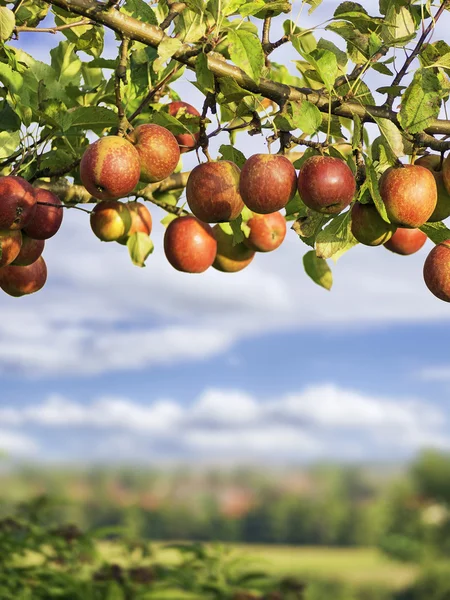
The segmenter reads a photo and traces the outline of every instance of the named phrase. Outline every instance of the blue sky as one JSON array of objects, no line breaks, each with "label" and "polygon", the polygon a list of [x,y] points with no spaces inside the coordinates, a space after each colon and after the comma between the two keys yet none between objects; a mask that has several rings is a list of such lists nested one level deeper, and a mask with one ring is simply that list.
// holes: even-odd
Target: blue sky
[{"label": "blue sky", "polygon": [[[333,265],[335,284],[331,293],[315,286],[303,272],[302,256],[307,249],[290,230],[283,246],[272,254],[257,256],[248,269],[232,276],[212,270],[198,277],[174,272],[162,253],[162,212],[151,208],[156,224],[153,236],[156,249],[144,270],[131,266],[125,247],[99,242],[91,232],[86,214],[68,210],[59,234],[47,242],[48,283],[41,293],[19,299],[0,296],[0,445],[14,459],[53,461],[115,461],[154,462],[188,460],[198,462],[300,462],[326,459],[399,461],[409,458],[425,445],[450,449],[450,368],[446,336],[450,323],[450,307],[429,294],[422,280],[422,265],[431,244],[412,257],[398,257],[381,248],[356,247]],[[53,35],[22,35],[19,44],[38,59],[47,60],[49,48],[56,43]],[[242,135],[237,144],[247,156],[265,149],[264,139]],[[302,14],[302,26],[323,21],[339,3],[327,0],[311,19]],[[200,107],[203,99],[186,79],[176,84],[183,98]],[[289,63],[296,55],[284,46],[273,55],[275,61]],[[226,137],[214,140],[212,155],[226,141]],[[190,154],[183,165],[186,171],[197,163]],[[376,13],[376,2],[366,2],[367,9]],[[108,53],[114,55],[114,44],[109,41]]]}]

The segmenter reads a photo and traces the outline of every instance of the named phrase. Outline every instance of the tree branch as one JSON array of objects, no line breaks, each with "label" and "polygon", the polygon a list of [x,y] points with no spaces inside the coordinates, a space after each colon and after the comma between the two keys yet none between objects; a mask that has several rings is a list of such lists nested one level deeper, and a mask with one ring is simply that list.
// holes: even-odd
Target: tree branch
[{"label": "tree branch", "polygon": [[[106,26],[122,35],[156,48],[164,38],[165,34],[159,27],[145,23],[126,15],[115,9],[104,10],[99,8],[96,0],[44,0],[48,3],[64,9],[72,13],[82,15]],[[218,77],[231,77],[243,88],[253,93],[261,95],[278,103],[288,101],[300,102],[307,100],[313,103],[323,112],[327,113],[329,108],[329,100],[327,96],[307,88],[297,88],[263,78],[257,83],[253,80],[242,70],[219,58],[210,55],[208,59],[208,68]],[[374,118],[385,118],[390,120],[400,128],[396,112],[385,106],[380,107],[363,105],[357,102],[345,101],[332,107],[332,114],[352,119],[355,114],[359,116],[363,122],[374,122]],[[173,58],[193,69],[195,65],[195,58],[194,54],[200,50],[188,44],[183,44]],[[435,119],[425,131],[429,134],[450,134],[450,120]]]},{"label": "tree branch", "polygon": [[162,30],[166,30],[171,24],[174,20],[177,17],[183,12],[187,5],[183,2],[168,2],[169,8],[169,12],[167,16],[161,24],[160,26]]},{"label": "tree branch", "polygon": [[[414,49],[408,57],[391,84],[392,87],[397,86],[400,84],[403,78],[407,73],[410,66],[413,61],[418,55],[428,36],[434,29],[437,22],[444,11],[450,4],[450,0],[443,0],[438,10],[435,15],[431,20],[429,24],[423,31]],[[386,101],[386,107],[392,108],[395,96],[391,94],[389,94]]]},{"label": "tree branch", "polygon": [[126,117],[122,97],[121,89],[122,83],[126,86],[128,53],[130,41],[127,37],[123,37],[120,47],[119,54],[119,61],[115,73],[115,80],[114,84],[115,90],[116,105],[118,110],[119,125],[118,130],[119,135],[125,135],[130,125]]},{"label": "tree branch", "polygon": [[131,123],[146,107],[156,95],[170,80],[180,67],[181,66],[176,66],[157,84],[149,91],[147,95],[138,107],[129,118],[128,121]]}]

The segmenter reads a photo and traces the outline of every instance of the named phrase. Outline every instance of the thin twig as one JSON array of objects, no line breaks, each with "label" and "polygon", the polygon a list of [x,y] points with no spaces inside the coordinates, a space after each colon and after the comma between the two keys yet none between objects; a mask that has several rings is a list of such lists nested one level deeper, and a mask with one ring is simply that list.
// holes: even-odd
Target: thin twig
[{"label": "thin twig", "polygon": [[19,26],[14,29],[17,34],[23,32],[44,33],[48,33],[55,34],[61,31],[74,28],[74,27],[92,25],[96,25],[96,22],[89,19],[84,19],[74,23],[69,23],[59,26],[48,28],[36,28],[24,26]]},{"label": "thin twig", "polygon": [[72,205],[74,206],[62,204],[57,204],[46,202],[37,201],[36,203],[37,205],[50,206],[61,209],[75,209],[86,213],[89,214],[92,212],[88,210],[74,205]]},{"label": "thin twig", "polygon": [[130,125],[125,115],[125,111],[122,99],[122,94],[121,90],[122,82],[125,86],[127,82],[127,70],[128,52],[130,41],[128,37],[123,37],[122,40],[119,51],[119,61],[115,73],[115,95],[119,121],[118,134],[122,136],[125,135]]},{"label": "thin twig", "polygon": [[14,5],[12,11],[15,13],[17,13],[24,1],[25,0],[17,0]]},{"label": "thin twig", "polygon": [[128,120],[131,124],[135,118],[140,114],[141,114],[146,107],[160,90],[169,82],[172,77],[181,67],[181,65],[177,65],[157,84],[151,89],[138,107],[129,118]]},{"label": "thin twig", "polygon": [[70,164],[66,166],[59,169],[53,170],[49,167],[44,168],[39,170],[30,178],[30,182],[33,182],[38,179],[45,177],[45,178],[50,177],[60,177],[65,175],[69,173],[79,165],[81,160],[79,157]]}]

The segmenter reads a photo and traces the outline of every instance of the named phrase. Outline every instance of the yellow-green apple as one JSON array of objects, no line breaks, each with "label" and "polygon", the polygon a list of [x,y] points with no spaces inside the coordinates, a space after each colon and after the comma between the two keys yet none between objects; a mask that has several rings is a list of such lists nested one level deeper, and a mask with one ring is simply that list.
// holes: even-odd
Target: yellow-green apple
[{"label": "yellow-green apple", "polygon": [[231,161],[224,160],[216,162],[206,162],[195,167],[189,175],[186,190],[187,201],[191,210],[197,218],[204,222],[210,223],[227,222],[238,217],[244,206],[239,190],[240,169]]},{"label": "yellow-green apple", "polygon": [[[190,133],[186,132],[175,136],[180,148],[180,153],[185,153],[190,151],[195,148],[199,138],[199,133]],[[189,114],[200,117],[200,114],[196,108],[186,102],[180,101],[176,101],[168,104],[168,111],[170,115],[176,117],[181,113]]]},{"label": "yellow-green apple", "polygon": [[16,259],[20,252],[22,244],[22,234],[20,230],[0,230],[0,266],[1,268],[12,263]]},{"label": "yellow-green apple", "polygon": [[415,164],[425,167],[431,171],[435,178],[437,189],[437,203],[434,211],[427,221],[432,222],[442,221],[450,216],[450,194],[447,190],[444,184],[443,174],[440,155],[433,154],[429,154],[418,158],[415,162]]},{"label": "yellow-green apple", "polygon": [[245,205],[254,212],[262,214],[269,214],[284,208],[289,201],[294,197],[296,191],[297,177],[295,169],[290,161],[282,155],[254,154],[244,163],[241,173],[239,190]]},{"label": "yellow-green apple", "polygon": [[63,218],[63,204],[59,198],[49,190],[42,188],[35,188],[36,209],[32,218],[23,230],[28,236],[36,240],[43,240],[48,239],[55,235],[60,228]]},{"label": "yellow-green apple", "polygon": [[117,201],[103,201],[96,205],[90,214],[90,223],[93,233],[101,240],[107,242],[116,241],[125,236],[128,232],[131,226],[132,220],[127,204]]},{"label": "yellow-green apple", "polygon": [[428,221],[436,208],[437,200],[437,187],[435,178],[428,168],[418,165],[405,165],[401,167],[387,169],[382,175],[379,182],[379,190],[386,209],[387,214],[391,222],[402,227],[418,228]]},{"label": "yellow-green apple", "polygon": [[450,302],[450,239],[435,246],[431,251],[425,261],[423,272],[424,280],[429,290],[438,298],[446,302]]},{"label": "yellow-green apple", "polygon": [[135,233],[145,233],[146,235],[150,235],[152,230],[152,218],[151,214],[145,205],[136,201],[134,202],[128,202],[127,206],[130,212],[131,220],[131,224],[130,228],[125,236],[117,241],[125,246],[129,237]]},{"label": "yellow-green apple", "polygon": [[247,221],[247,225],[250,231],[249,236],[245,238],[244,242],[247,247],[258,252],[269,252],[278,248],[284,240],[286,235],[286,221],[282,214],[277,212],[266,214],[255,214]]},{"label": "yellow-green apple", "polygon": [[328,156],[313,156],[305,161],[300,170],[298,178],[298,191],[303,202],[311,209],[324,214],[338,214],[351,203],[356,191],[356,183],[354,175],[348,165],[341,159]]},{"label": "yellow-green apple", "polygon": [[108,136],[100,139],[88,146],[83,155],[80,165],[80,177],[83,184],[92,196],[100,200],[115,200],[123,197],[132,192],[139,181],[141,168],[139,154],[133,144],[120,136]]},{"label": "yellow-green apple", "polygon": [[213,266],[216,269],[223,272],[236,272],[240,271],[250,264],[254,258],[255,252],[246,246],[243,242],[233,245],[233,235],[223,230],[221,226],[218,224],[213,227],[214,235],[217,241],[217,251]]},{"label": "yellow-green apple", "polygon": [[0,178],[0,230],[7,229],[15,230],[22,229],[31,219],[36,209],[36,202],[34,188],[24,178],[17,176],[5,176]]},{"label": "yellow-green apple", "polygon": [[384,244],[390,239],[396,230],[396,226],[383,220],[374,204],[362,204],[358,202],[353,205],[351,212],[351,229],[354,236],[360,243],[370,246],[376,246]]},{"label": "yellow-green apple", "polygon": [[22,231],[22,245],[19,254],[11,264],[17,266],[26,266],[30,265],[36,261],[41,255],[44,249],[45,245],[45,240],[36,240],[31,238]]},{"label": "yellow-green apple", "polygon": [[188,215],[176,219],[170,222],[166,230],[164,238],[164,250],[167,259],[172,266],[179,271],[190,273],[201,273],[205,271],[212,265],[216,255],[217,243],[211,227],[193,216]]},{"label": "yellow-green apple", "polygon": [[9,295],[16,297],[31,294],[40,290],[45,284],[47,277],[47,269],[46,264],[43,258],[39,257],[35,262],[27,266],[16,266],[10,265],[0,269],[0,288]]},{"label": "yellow-green apple", "polygon": [[140,163],[140,180],[147,183],[152,183],[162,181],[171,175],[174,171],[178,164],[180,156],[180,149],[177,141],[174,136],[168,129],[156,124],[141,124],[129,135],[130,139],[134,144],[139,155]]},{"label": "yellow-green apple", "polygon": [[427,240],[427,236],[419,229],[401,228],[399,227],[388,242],[384,244],[385,248],[397,254],[405,256],[413,254],[419,251],[424,245]]}]

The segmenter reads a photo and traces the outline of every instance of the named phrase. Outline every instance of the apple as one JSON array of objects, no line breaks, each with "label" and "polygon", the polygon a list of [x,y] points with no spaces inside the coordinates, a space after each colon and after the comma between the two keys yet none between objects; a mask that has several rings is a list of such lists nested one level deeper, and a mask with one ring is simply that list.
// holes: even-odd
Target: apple
[{"label": "apple", "polygon": [[152,183],[162,181],[171,175],[177,166],[180,158],[180,149],[177,141],[174,136],[168,129],[156,124],[141,124],[129,135],[130,139],[134,144],[139,155],[140,163],[140,180],[147,183]]},{"label": "apple", "polygon": [[83,184],[91,195],[100,200],[116,200],[131,193],[139,181],[141,168],[139,153],[132,143],[119,136],[108,136],[100,139],[88,146],[83,155],[80,165],[80,177]]},{"label": "apple", "polygon": [[43,258],[39,257],[35,262],[27,266],[16,266],[10,265],[0,269],[0,288],[9,295],[16,297],[31,294],[40,290],[45,284],[47,277],[47,269],[46,264]]},{"label": "apple", "polygon": [[27,235],[22,231],[22,243],[21,248],[19,253],[15,259],[11,264],[17,266],[26,266],[30,265],[36,261],[41,255],[44,249],[45,245],[45,240],[36,240],[32,238]]},{"label": "apple", "polygon": [[[196,147],[199,139],[199,133],[183,133],[175,136],[180,148],[180,153],[185,153],[190,151]],[[182,111],[188,114],[200,117],[201,116],[197,109],[188,103],[181,101],[178,101],[168,104],[168,111],[171,116],[176,117]]]},{"label": "apple", "polygon": [[150,235],[152,230],[152,217],[149,211],[145,205],[136,201],[134,202],[128,202],[126,206],[130,212],[131,220],[131,224],[130,228],[125,236],[117,240],[121,245],[126,245],[128,238],[135,233],[141,232]]},{"label": "apple", "polygon": [[376,246],[381,245],[388,241],[396,230],[396,226],[388,223],[382,219],[375,205],[371,204],[362,204],[358,202],[353,205],[351,212],[351,229],[354,236],[360,243],[369,246]]},{"label": "apple", "polygon": [[127,234],[131,226],[132,218],[129,210],[127,204],[117,201],[103,201],[96,205],[90,214],[90,222],[92,230],[99,239],[106,242],[114,241],[118,240]]},{"label": "apple", "polygon": [[249,237],[244,240],[245,245],[252,250],[259,252],[269,252],[278,248],[284,240],[286,235],[286,220],[280,212],[275,212],[264,215],[258,214],[253,215],[247,222],[250,232]]},{"label": "apple", "polygon": [[447,190],[444,184],[443,173],[441,166],[441,159],[440,155],[430,154],[421,157],[416,160],[414,164],[422,166],[428,169],[434,175],[437,187],[437,192],[438,194],[436,207],[428,221],[431,222],[436,222],[444,220],[450,216],[450,194]]},{"label": "apple", "polygon": [[226,222],[238,218],[244,206],[239,190],[240,169],[231,161],[224,160],[216,162],[206,162],[195,167],[191,172],[187,181],[186,194],[188,204],[191,210],[197,218],[204,222],[211,223]]},{"label": "apple", "polygon": [[387,214],[391,222],[402,227],[418,228],[428,221],[436,208],[437,200],[437,187],[434,175],[426,168],[420,165],[406,165],[402,167],[387,169],[380,178],[379,189],[381,197],[385,205]]},{"label": "apple", "polygon": [[241,271],[251,263],[256,252],[247,247],[243,242],[233,245],[233,235],[223,230],[221,226],[218,224],[213,227],[214,235],[217,241],[217,251],[213,266],[217,270],[228,273]]},{"label": "apple", "polygon": [[22,244],[22,234],[20,230],[0,230],[0,266],[1,268],[12,263],[16,259],[20,252]]},{"label": "apple", "polygon": [[427,257],[424,264],[423,274],[425,283],[429,290],[438,298],[446,302],[450,302],[450,240],[446,240],[433,248]]},{"label": "apple", "polygon": [[351,203],[356,191],[356,182],[352,171],[344,161],[338,158],[317,155],[307,159],[301,167],[298,178],[298,189],[300,197],[306,206],[320,213],[329,214],[338,214]]},{"label": "apple", "polygon": [[255,154],[244,163],[241,173],[239,190],[245,205],[254,212],[262,214],[269,214],[284,208],[289,201],[294,197],[296,190],[297,177],[295,169],[290,161],[283,155]]},{"label": "apple", "polygon": [[414,254],[422,248],[427,240],[427,235],[418,229],[401,228],[399,227],[388,242],[384,244],[385,248],[397,254],[404,256]]},{"label": "apple", "polygon": [[0,178],[0,230],[8,229],[13,230],[22,229],[31,219],[36,209],[36,201],[33,186],[21,177],[15,176],[5,176]]},{"label": "apple", "polygon": [[[55,235],[60,228],[63,218],[63,204],[59,198],[50,191],[43,188],[35,188],[36,209],[32,218],[23,230],[28,236],[36,240],[43,240],[48,239]],[[55,206],[49,206],[50,203]],[[46,204],[40,204],[41,202]]]},{"label": "apple", "polygon": [[189,215],[178,218],[170,222],[166,230],[164,238],[164,249],[166,257],[172,266],[179,271],[190,273],[201,273],[207,270],[213,263],[216,255],[217,243],[211,227],[207,224],[194,217]]}]

